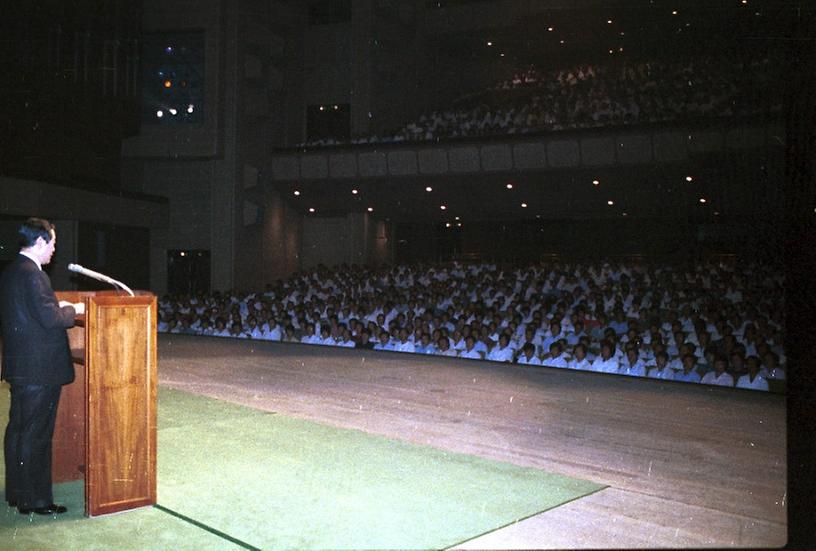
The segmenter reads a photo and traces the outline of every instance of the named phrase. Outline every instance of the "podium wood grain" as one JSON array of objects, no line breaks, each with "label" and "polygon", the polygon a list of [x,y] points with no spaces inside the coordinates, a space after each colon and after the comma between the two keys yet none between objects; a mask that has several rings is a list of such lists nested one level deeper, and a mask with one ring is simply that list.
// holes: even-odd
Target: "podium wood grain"
[{"label": "podium wood grain", "polygon": [[156,297],[151,294],[142,294],[132,297],[115,292],[78,294],[62,293],[59,299],[75,301],[79,298],[86,303],[86,319],[78,318],[79,325],[68,333],[75,358],[77,380],[65,389],[58,414],[58,428],[55,432],[54,478],[65,480],[85,479],[86,514],[94,516],[116,512],[156,503],[156,417],[157,367],[156,344]]}]

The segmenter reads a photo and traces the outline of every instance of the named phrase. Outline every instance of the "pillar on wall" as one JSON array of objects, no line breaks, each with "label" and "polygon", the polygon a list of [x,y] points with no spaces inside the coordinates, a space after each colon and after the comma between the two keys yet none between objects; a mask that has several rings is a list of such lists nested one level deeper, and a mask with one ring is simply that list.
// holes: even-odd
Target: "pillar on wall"
[{"label": "pillar on wall", "polygon": [[277,191],[270,186],[266,186],[264,193],[264,199],[262,239],[262,270],[264,283],[270,283],[278,279],[286,278],[300,270],[301,216],[295,211],[289,207]]}]

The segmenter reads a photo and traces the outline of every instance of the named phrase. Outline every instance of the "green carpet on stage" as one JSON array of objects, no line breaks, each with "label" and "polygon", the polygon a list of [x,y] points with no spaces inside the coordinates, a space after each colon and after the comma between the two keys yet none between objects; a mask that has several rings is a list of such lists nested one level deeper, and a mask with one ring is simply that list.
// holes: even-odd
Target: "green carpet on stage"
[{"label": "green carpet on stage", "polygon": [[[159,394],[158,469],[158,506],[94,519],[82,518],[82,483],[57,484],[54,499],[70,506],[65,517],[22,517],[14,509],[0,510],[0,549],[9,541],[15,549],[118,548],[231,549],[250,548],[273,549],[435,549],[448,547],[602,489],[598,484],[498,462],[287,417],[161,387]],[[4,427],[8,406],[8,389],[3,386],[0,390],[0,421]]]}]

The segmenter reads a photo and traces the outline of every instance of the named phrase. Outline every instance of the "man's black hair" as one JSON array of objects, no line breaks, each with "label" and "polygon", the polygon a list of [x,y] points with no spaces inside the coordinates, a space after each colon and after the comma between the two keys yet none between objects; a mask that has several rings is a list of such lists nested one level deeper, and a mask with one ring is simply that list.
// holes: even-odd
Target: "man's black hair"
[{"label": "man's black hair", "polygon": [[26,220],[20,227],[18,231],[19,239],[19,244],[21,248],[28,248],[34,246],[38,238],[42,237],[47,244],[52,240],[52,231],[54,227],[50,222],[44,219],[36,218],[33,217]]}]

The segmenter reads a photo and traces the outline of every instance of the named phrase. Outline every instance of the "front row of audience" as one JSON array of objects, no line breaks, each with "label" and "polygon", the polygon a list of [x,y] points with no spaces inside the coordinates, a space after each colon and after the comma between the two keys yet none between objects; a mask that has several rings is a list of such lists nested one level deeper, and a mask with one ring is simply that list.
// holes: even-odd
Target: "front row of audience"
[{"label": "front row of audience", "polygon": [[691,342],[682,342],[672,360],[659,330],[654,332],[648,345],[641,341],[634,332],[620,337],[610,327],[606,331],[599,350],[592,351],[589,336],[583,335],[571,345],[568,338],[552,340],[547,346],[533,343],[536,338],[528,332],[523,338],[513,338],[512,332],[506,331],[491,339],[486,335],[471,334],[467,325],[463,331],[454,330],[452,334],[444,327],[436,329],[430,334],[419,329],[412,335],[406,328],[395,329],[392,334],[373,323],[366,328],[358,320],[350,320],[355,325],[353,333],[344,323],[317,325],[307,322],[301,337],[291,324],[282,329],[272,318],[260,325],[255,318],[250,316],[245,327],[240,321],[234,321],[228,328],[224,318],[218,318],[213,327],[205,317],[192,328],[185,318],[160,322],[159,330],[163,332],[288,342],[424,354],[578,370],[769,391],[768,380],[784,380],[785,375],[776,353],[771,350],[761,350],[762,356],[746,355],[744,346],[736,343],[729,357],[712,347],[699,351]]}]

